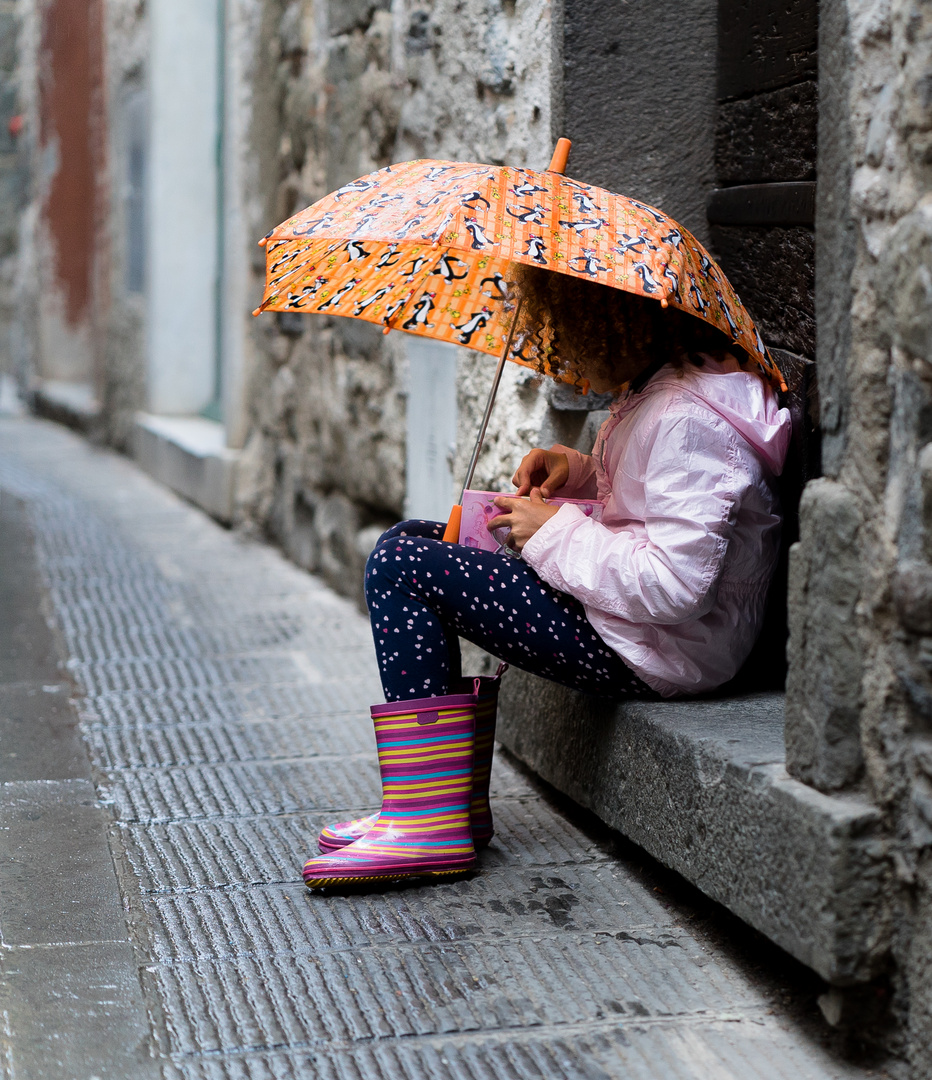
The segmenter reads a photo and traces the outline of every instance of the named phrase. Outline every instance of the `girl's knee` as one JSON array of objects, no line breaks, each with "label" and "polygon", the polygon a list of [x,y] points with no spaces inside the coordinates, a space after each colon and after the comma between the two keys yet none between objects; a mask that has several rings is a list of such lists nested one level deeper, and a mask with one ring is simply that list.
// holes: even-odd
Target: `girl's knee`
[{"label": "girl's knee", "polygon": [[423,519],[410,519],[398,523],[387,530],[380,536],[377,546],[385,541],[401,536],[424,537],[442,537],[445,524]]}]

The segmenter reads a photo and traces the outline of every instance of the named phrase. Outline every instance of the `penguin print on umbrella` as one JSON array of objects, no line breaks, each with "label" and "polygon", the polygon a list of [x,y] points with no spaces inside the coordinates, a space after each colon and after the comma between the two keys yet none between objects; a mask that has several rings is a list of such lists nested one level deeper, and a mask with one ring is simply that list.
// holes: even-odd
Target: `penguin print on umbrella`
[{"label": "penguin print on umbrella", "polygon": [[351,291],[359,284],[359,279],[353,278],[346,283],[324,302],[319,306],[318,310],[321,311],[327,310],[336,305]]},{"label": "penguin print on umbrella", "polygon": [[349,194],[356,193],[363,193],[378,186],[377,181],[364,179],[356,180],[344,185],[333,193],[333,197],[338,200]]},{"label": "penguin print on umbrella", "polygon": [[608,219],[594,218],[573,221],[567,220],[559,220],[560,226],[579,235],[591,230],[598,230],[609,224]]},{"label": "penguin print on umbrella", "polygon": [[[554,173],[443,162],[416,161],[398,164],[357,180],[291,218],[266,238],[267,282],[262,309],[320,311],[366,318],[391,329],[394,319],[418,333],[457,343],[467,333],[471,347],[494,353],[507,333],[509,263],[516,261],[592,280],[675,305],[729,332],[778,386],[779,373],[754,334],[752,321],[711,257],[681,225],[649,205]],[[438,310],[464,312],[461,318],[432,321]],[[327,279],[326,286],[307,289],[315,273]]]},{"label": "penguin print on umbrella", "polygon": [[583,191],[577,191],[572,194],[571,198],[576,202],[578,213],[588,215],[594,215],[602,212],[602,208],[596,205],[590,197]]},{"label": "penguin print on umbrella", "polygon": [[688,292],[692,297],[692,305],[700,315],[704,315],[708,309],[709,305],[697,283],[694,275],[690,273],[687,275],[690,281]]},{"label": "penguin print on umbrella", "polygon": [[677,303],[681,303],[681,299],[679,285],[679,275],[666,263],[663,270],[662,276],[668,280],[670,284],[670,294]]},{"label": "penguin print on umbrella", "polygon": [[402,325],[403,330],[424,330],[433,328],[434,324],[428,321],[429,314],[435,307],[434,301],[435,293],[425,292],[414,305],[414,313]]},{"label": "penguin print on umbrella", "polygon": [[321,288],[327,284],[328,279],[319,275],[312,284],[306,286],[298,293],[289,293],[286,308],[294,310],[299,309],[319,292]]},{"label": "penguin print on umbrella", "polygon": [[476,211],[478,202],[484,204],[487,209],[491,209],[491,203],[484,197],[480,191],[476,190],[466,195],[460,197],[461,206]]},{"label": "penguin print on umbrella", "polygon": [[621,242],[614,247],[613,251],[619,255],[626,256],[630,253],[641,255],[645,252],[641,249],[654,250],[657,248],[652,244],[647,236],[642,233],[632,235],[625,233],[619,234]]},{"label": "penguin print on umbrella", "polygon": [[391,244],[381,256],[376,265],[376,269],[391,268],[401,261],[402,256],[399,252],[399,246],[395,244]]},{"label": "penguin print on umbrella", "polygon": [[540,265],[547,265],[546,253],[547,249],[542,238],[536,235],[527,236],[526,243],[526,250],[522,253]]},{"label": "penguin print on umbrella", "polygon": [[450,191],[442,190],[432,194],[430,198],[416,200],[417,207],[426,208],[440,203],[450,195]]},{"label": "penguin print on umbrella", "polygon": [[492,311],[488,307],[484,306],[479,312],[475,312],[466,322],[460,325],[455,324],[451,324],[455,330],[459,331],[458,338],[459,342],[464,345],[468,345],[474,333],[484,328],[492,315]]},{"label": "penguin print on umbrella", "polygon": [[661,290],[662,286],[653,275],[649,266],[644,261],[639,261],[633,264],[633,269],[640,278],[644,289],[646,293],[651,294]]},{"label": "penguin print on umbrella", "polygon": [[393,282],[377,290],[369,296],[357,302],[354,308],[353,315],[357,318],[369,307],[377,303],[395,288]]},{"label": "penguin print on umbrella", "polygon": [[[508,299],[508,293],[504,276],[500,273],[495,273],[493,276],[484,278],[480,281],[480,292],[486,296],[498,300],[503,300]],[[489,286],[486,288],[481,288],[481,286]]]},{"label": "penguin print on umbrella", "polygon": [[528,183],[511,187],[513,194],[521,198],[531,197],[537,193],[543,193],[547,191],[547,188]]},{"label": "penguin print on umbrella", "polygon": [[[432,271],[432,275],[440,275],[444,281],[448,283],[467,278],[469,271],[468,264],[458,258],[447,253],[441,255],[436,269]],[[456,268],[463,268],[461,273],[456,273]]]},{"label": "penguin print on umbrella", "polygon": [[543,224],[546,208],[537,203],[532,207],[518,207],[513,209],[512,207],[506,207],[506,212],[512,217],[524,224],[531,224],[538,225]]},{"label": "penguin print on umbrella", "polygon": [[492,242],[486,235],[476,218],[468,217],[464,219],[464,224],[472,239],[471,249],[478,250],[492,246]]},{"label": "penguin print on umbrella", "polygon": [[351,240],[346,245],[344,249],[346,251],[348,260],[353,261],[364,259],[369,257],[372,253],[364,249],[359,241]]},{"label": "penguin print on umbrella", "polygon": [[610,271],[611,267],[602,265],[598,258],[598,254],[596,249],[583,247],[582,254],[570,260],[570,264],[575,264],[578,272],[583,273],[589,276],[597,277],[599,273],[606,273]]}]

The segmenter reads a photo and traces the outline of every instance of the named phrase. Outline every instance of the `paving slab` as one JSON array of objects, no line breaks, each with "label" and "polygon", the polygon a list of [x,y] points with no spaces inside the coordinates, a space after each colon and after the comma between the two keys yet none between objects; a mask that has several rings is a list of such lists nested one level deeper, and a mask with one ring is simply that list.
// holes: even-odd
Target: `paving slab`
[{"label": "paving slab", "polygon": [[52,948],[21,948],[5,952],[0,981],[0,1003],[6,1027],[2,1041],[7,1043],[11,1080],[95,1080],[156,1080],[162,1073],[161,1065],[151,1052],[152,1036],[133,948],[127,941],[59,945]]},{"label": "paving slab", "polygon": [[[86,915],[85,941],[62,949],[63,975],[76,979],[72,1000],[91,1002],[91,982],[79,956],[120,956],[132,979],[110,979],[129,1011],[112,1016],[126,1077],[148,1077],[154,1064],[166,1080],[381,1080],[435,1078],[466,1080],[668,1080],[861,1080],[868,1072],[839,1056],[813,1002],[823,984],[715,908],[694,908],[703,899],[637,850],[557,809],[539,787],[500,755],[492,772],[497,835],[470,876],[433,885],[415,881],[373,892],[305,891],[299,870],[324,822],[377,805],[379,790],[366,707],[380,696],[367,622],[354,608],[267,546],[225,530],[119,458],[43,421],[0,420],[0,484],[27,505],[47,608],[61,636],[92,777],[56,778],[57,807],[17,779],[0,807],[14,832],[0,835],[0,860],[67,828],[79,836],[88,868],[107,853],[121,886],[118,909],[104,907],[106,924],[128,926],[132,941],[93,942],[102,920]],[[21,936],[53,938],[65,909],[53,902],[44,925],[21,913],[9,924]],[[36,976],[15,949],[4,953],[0,996]],[[30,1042],[72,1028],[38,997]],[[17,1044],[17,1027],[29,1024],[25,1005],[0,1024],[0,1047]],[[24,861],[9,871],[10,888],[28,879]],[[103,1045],[107,1038],[95,1021],[87,1028]]]},{"label": "paving slab", "polygon": [[35,538],[29,522],[28,503],[0,490],[0,599],[5,617],[0,622],[0,979],[0,1076],[3,1080],[92,1079],[159,1076],[162,1068],[152,1052],[152,1034],[107,833],[111,816],[101,805],[92,778],[92,769],[71,698],[75,686],[63,678],[61,646],[46,615],[49,605],[35,553]]}]

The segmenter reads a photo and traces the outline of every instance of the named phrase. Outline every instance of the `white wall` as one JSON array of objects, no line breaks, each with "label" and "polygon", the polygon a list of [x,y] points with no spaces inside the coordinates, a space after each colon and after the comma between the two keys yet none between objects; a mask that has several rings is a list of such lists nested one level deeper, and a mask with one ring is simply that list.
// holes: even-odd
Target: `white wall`
[{"label": "white wall", "polygon": [[147,260],[147,379],[149,411],[164,414],[195,414],[214,400],[216,340],[218,141],[220,0],[153,0],[150,17],[149,120],[149,169],[146,208]]},{"label": "white wall", "polygon": [[453,463],[456,451],[457,419],[457,346],[405,335],[404,345],[408,360],[408,382],[406,448],[406,484],[405,517],[446,521],[459,493],[453,473]]}]

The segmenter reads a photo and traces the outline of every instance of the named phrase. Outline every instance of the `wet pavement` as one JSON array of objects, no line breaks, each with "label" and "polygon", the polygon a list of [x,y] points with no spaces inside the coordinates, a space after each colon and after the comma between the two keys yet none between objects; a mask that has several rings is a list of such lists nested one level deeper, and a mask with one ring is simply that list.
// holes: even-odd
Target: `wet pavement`
[{"label": "wet pavement", "polygon": [[167,1080],[277,1080],[281,1078],[367,1078],[741,1080],[856,1078],[879,1075],[841,1060],[815,1011],[816,980],[670,874],[554,801],[499,755],[492,780],[497,836],[470,877],[434,885],[407,884],[372,893],[308,893],[299,872],[323,823],[377,806],[379,787],[367,706],[381,698],[366,621],[354,607],[262,543],[238,538],[145,477],[129,462],[44,421],[0,418],[0,598],[10,615],[0,635],[0,1079],[163,1077]]}]

